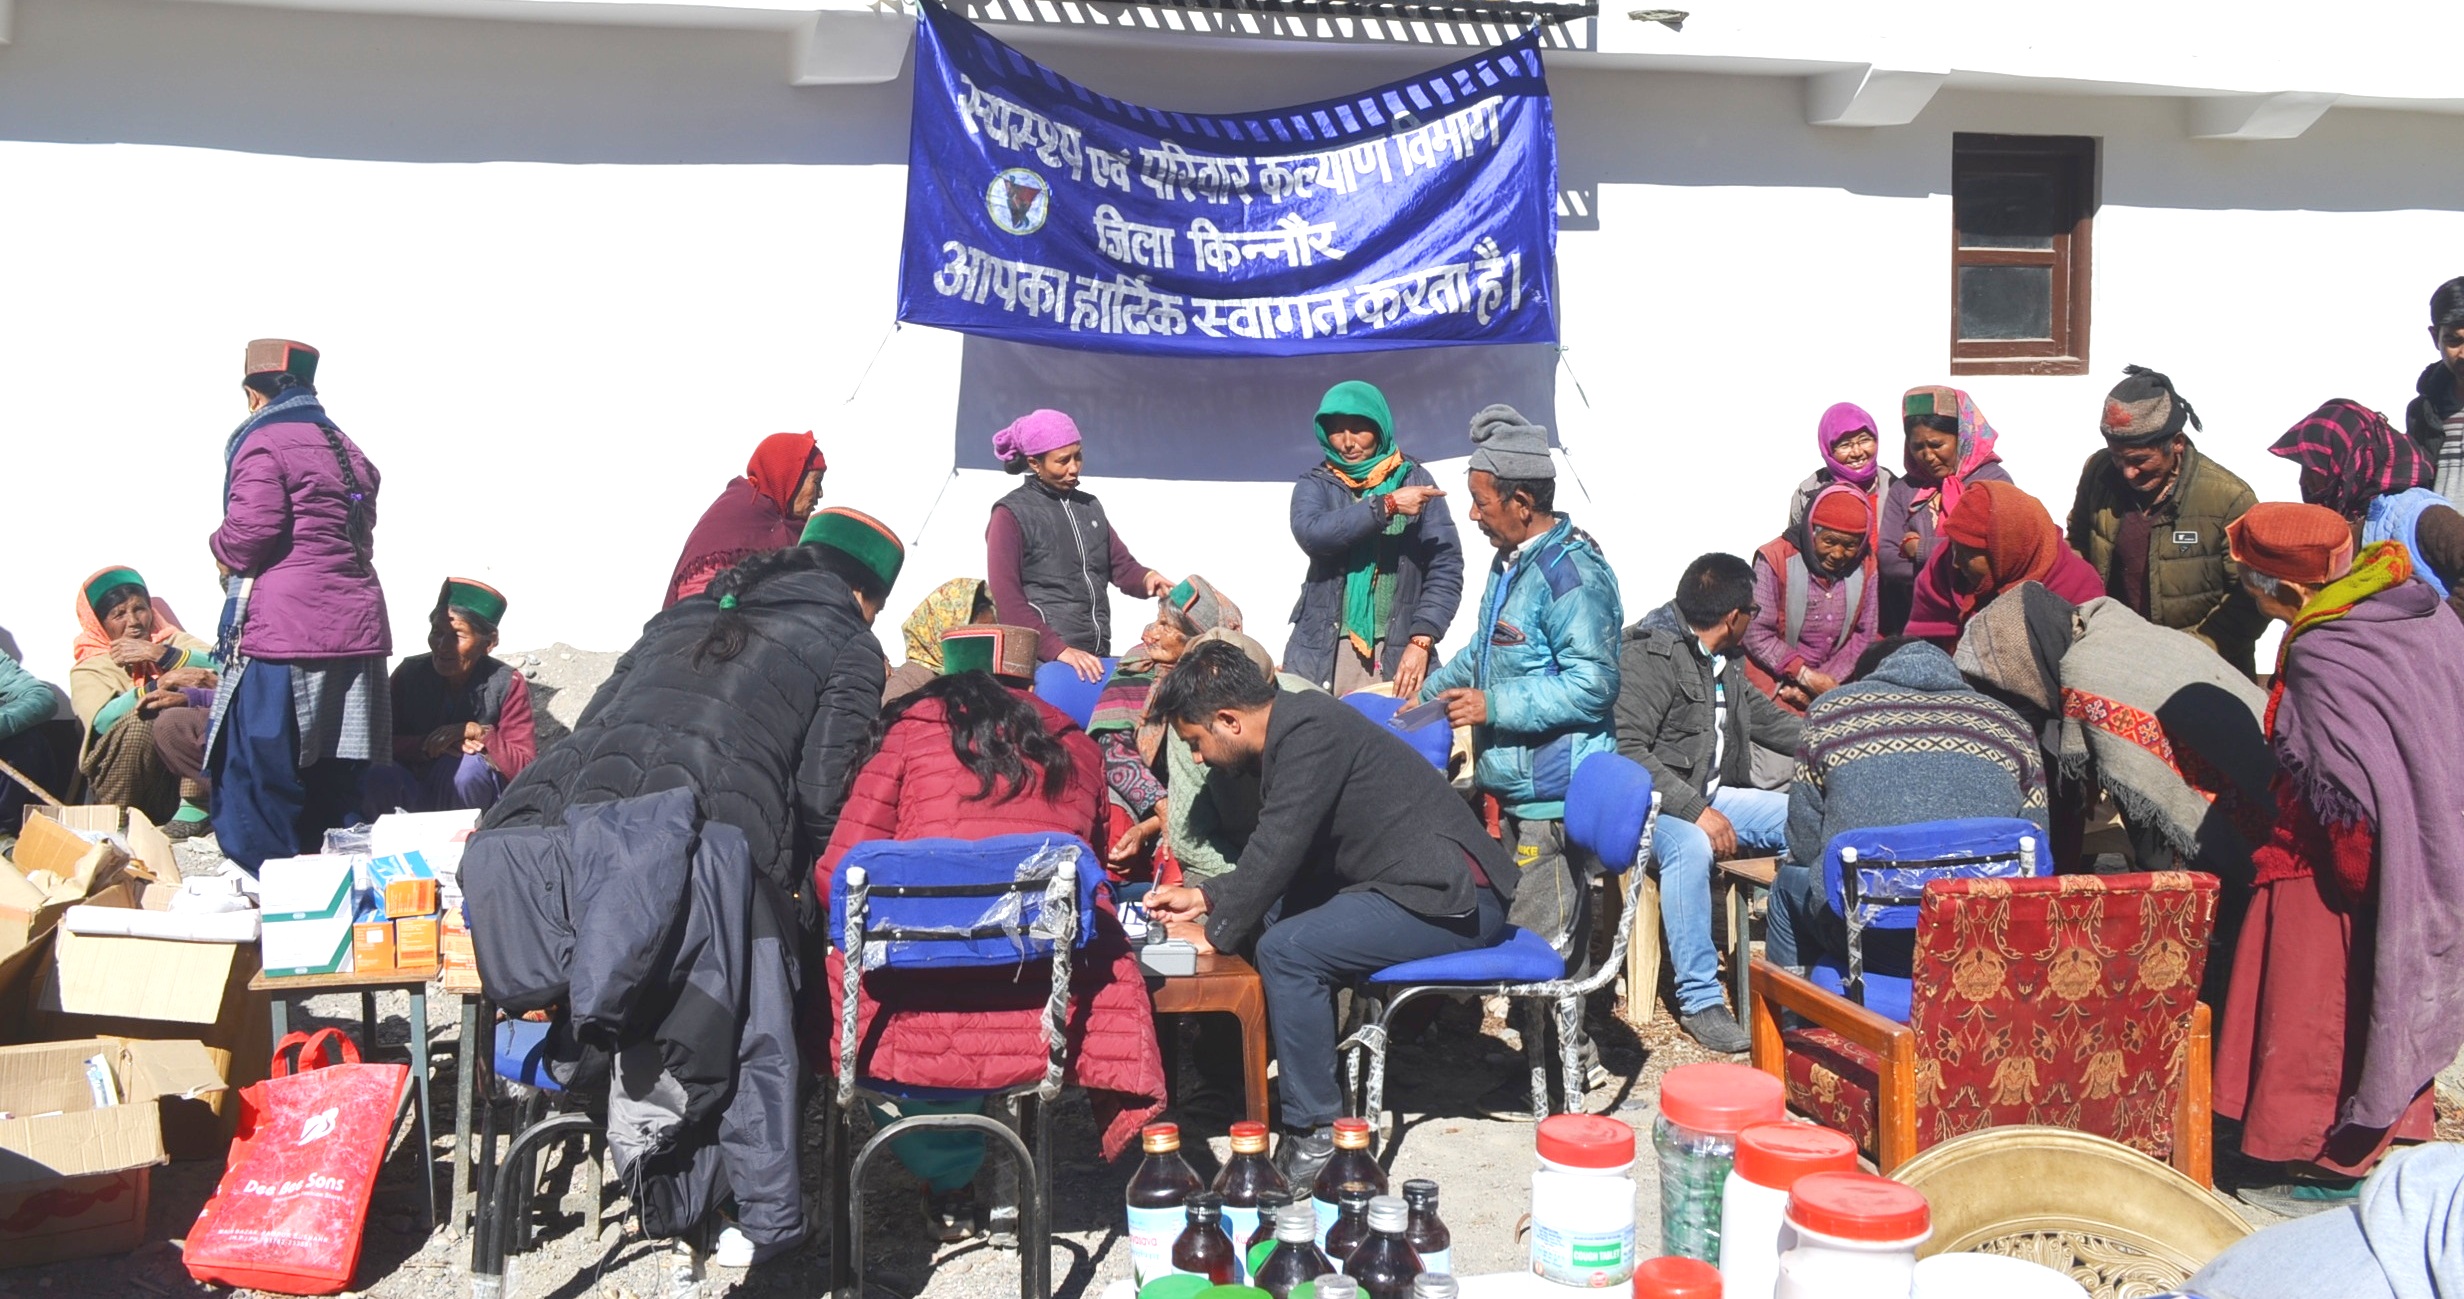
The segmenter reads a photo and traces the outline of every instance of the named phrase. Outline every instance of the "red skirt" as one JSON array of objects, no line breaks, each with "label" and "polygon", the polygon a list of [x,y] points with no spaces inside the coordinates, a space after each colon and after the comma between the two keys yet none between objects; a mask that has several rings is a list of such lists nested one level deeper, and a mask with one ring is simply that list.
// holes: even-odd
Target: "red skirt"
[{"label": "red skirt", "polygon": [[2256,890],[2235,953],[2234,973],[2219,1035],[2214,1085],[2218,1113],[2243,1122],[2242,1149],[2252,1159],[2313,1164],[2344,1175],[2365,1175],[2395,1140],[2426,1141],[2433,1136],[2434,1110],[2430,1084],[2391,1129],[2340,1127],[2336,1114],[2359,1074],[2370,1003],[2375,945],[2373,918],[2333,910],[2322,897],[2316,879],[2305,875],[2261,884]]}]

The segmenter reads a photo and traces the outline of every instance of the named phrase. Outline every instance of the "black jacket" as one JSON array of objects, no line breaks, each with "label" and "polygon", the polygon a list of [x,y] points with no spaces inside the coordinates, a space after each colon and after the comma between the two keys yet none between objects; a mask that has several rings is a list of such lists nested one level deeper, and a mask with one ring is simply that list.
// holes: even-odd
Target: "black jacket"
[{"label": "black jacket", "polygon": [[1331,695],[1311,691],[1278,693],[1273,704],[1261,766],[1261,810],[1237,870],[1201,883],[1210,907],[1207,936],[1216,947],[1230,951],[1252,932],[1280,898],[1288,912],[1303,910],[1338,893],[1371,889],[1422,917],[1460,917],[1473,912],[1476,886],[1464,854],[1476,859],[1501,897],[1511,899],[1517,877],[1502,849],[1442,773],[1398,736]]},{"label": "black jacket", "polygon": [[2406,408],[2405,431],[2418,445],[2425,456],[2434,464],[2445,439],[2444,420],[2458,408],[2452,373],[2442,360],[2430,364],[2417,379],[2416,395]]},{"label": "black jacket", "polygon": [[473,836],[460,866],[478,966],[488,997],[513,1012],[562,1007],[547,1044],[551,1071],[571,1086],[612,1066],[607,1134],[619,1173],[652,1236],[673,1237],[696,1226],[725,1193],[733,1193],[739,1225],[760,1245],[789,1245],[802,1237],[794,947],[783,895],[747,868],[745,836],[733,826],[701,820],[689,791],[675,790],[573,809],[566,824],[487,831]]},{"label": "black jacket", "polygon": [[719,611],[713,599],[687,599],[655,615],[584,711],[571,735],[548,749],[513,781],[483,822],[487,828],[558,825],[568,808],[678,787],[693,790],[706,817],[743,830],[753,865],[788,895],[802,900],[797,920],[808,927],[818,914],[809,879],[835,823],[849,761],[878,714],[886,667],[883,654],[842,579],[815,570],[778,574],[742,595],[740,609],[751,626],[744,648],[734,659],[694,665],[694,654]]},{"label": "black jacket", "polygon": [[[1710,666],[1671,605],[1664,605],[1625,630],[1620,663],[1620,689],[1614,711],[1618,752],[1646,766],[1661,797],[1663,813],[1694,821],[1710,803],[1702,789],[1712,774],[1714,704]],[[1728,731],[1719,778],[1726,788],[1751,789],[1752,744],[1794,754],[1804,720],[1771,700],[1744,678],[1745,655],[1741,646],[1727,655],[1724,683],[1728,704]]]}]

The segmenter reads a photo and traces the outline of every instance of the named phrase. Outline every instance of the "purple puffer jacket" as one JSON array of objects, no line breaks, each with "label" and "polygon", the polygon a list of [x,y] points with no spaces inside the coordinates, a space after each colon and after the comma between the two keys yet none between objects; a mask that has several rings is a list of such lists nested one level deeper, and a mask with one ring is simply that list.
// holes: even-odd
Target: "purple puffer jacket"
[{"label": "purple puffer jacket", "polygon": [[[320,428],[311,423],[276,423],[251,432],[232,464],[224,523],[208,539],[215,557],[235,573],[256,578],[240,645],[247,656],[271,659],[327,659],[391,654],[390,628],[383,593],[375,571],[359,566],[349,540],[347,500],[337,461]],[[341,441],[366,494],[372,526],[379,478],[376,469],[345,435]]]}]

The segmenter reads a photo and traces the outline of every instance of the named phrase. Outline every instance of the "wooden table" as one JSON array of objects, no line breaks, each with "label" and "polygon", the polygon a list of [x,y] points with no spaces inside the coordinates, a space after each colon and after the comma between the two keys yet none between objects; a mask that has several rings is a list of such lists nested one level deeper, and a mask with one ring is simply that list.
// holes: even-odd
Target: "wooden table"
[{"label": "wooden table", "polygon": [[1263,1123],[1269,1119],[1268,1065],[1269,1053],[1265,1000],[1260,976],[1248,962],[1237,956],[1217,953],[1197,956],[1195,974],[1177,977],[1147,976],[1155,1013],[1162,1015],[1221,1013],[1233,1014],[1240,1022],[1247,1119]]},{"label": "wooden table", "polygon": [[380,991],[403,989],[409,993],[409,1052],[416,1091],[421,1153],[419,1164],[426,1187],[432,1228],[438,1220],[438,1201],[430,1162],[434,1158],[430,1106],[430,1072],[428,1050],[427,983],[439,972],[436,965],[372,971],[314,975],[271,976],[261,972],[250,980],[249,991],[269,993],[272,1041],[277,1049],[289,1032],[289,998],[357,990],[361,994],[366,1051],[374,1053],[377,1020],[374,995]]},{"label": "wooden table", "polygon": [[1750,913],[1754,894],[1771,892],[1779,863],[1776,857],[1754,857],[1715,862],[1714,891],[1725,893],[1730,944],[1730,973],[1736,1008],[1741,1019],[1750,1006],[1749,971],[1751,953],[1750,940]]}]

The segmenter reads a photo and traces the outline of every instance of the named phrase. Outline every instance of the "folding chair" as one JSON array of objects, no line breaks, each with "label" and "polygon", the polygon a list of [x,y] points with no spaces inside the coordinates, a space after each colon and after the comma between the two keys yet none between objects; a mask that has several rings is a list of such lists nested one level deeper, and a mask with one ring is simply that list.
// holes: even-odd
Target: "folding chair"
[{"label": "folding chair", "polygon": [[[471,1267],[474,1299],[493,1299],[501,1293],[507,1258],[529,1249],[530,1208],[536,1190],[538,1158],[549,1145],[569,1137],[582,1138],[589,1177],[583,1227],[594,1243],[600,1232],[606,1143],[604,1113],[593,1114],[589,1100],[567,1091],[548,1068],[549,1022],[514,1019],[495,1024],[484,1061],[472,1053],[474,1066],[481,1070],[482,1116],[475,1152],[479,1165]],[[493,1100],[507,1082],[527,1089],[517,1098],[517,1128],[502,1160],[492,1158],[495,1141]],[[481,1003],[482,1017],[494,1014],[491,1004]]]},{"label": "folding chair", "polygon": [[[1490,947],[1403,963],[1372,974],[1355,994],[1355,1012],[1364,1022],[1343,1044],[1349,1089],[1361,1099],[1360,1112],[1382,1126],[1386,1052],[1395,1015],[1405,1003],[1426,994],[1502,995],[1524,1005],[1524,1036],[1536,1119],[1547,1114],[1545,1006],[1554,1006],[1567,1105],[1578,1106],[1585,1093],[1579,1031],[1584,998],[1612,980],[1624,969],[1628,930],[1620,925],[1609,957],[1586,979],[1569,979],[1567,961],[1540,935],[1509,925],[1504,939]],[[1651,825],[1659,803],[1648,770],[1618,754],[1598,752],[1582,762],[1565,798],[1568,839],[1597,855],[1610,874],[1626,876],[1625,913],[1632,913],[1649,858]],[[1345,700],[1371,717],[1391,717],[1396,700],[1354,694]],[[1588,927],[1568,944],[1573,953],[1589,950]],[[1446,728],[1434,723],[1422,729],[1444,733]],[[1364,1058],[1368,1083],[1361,1090]]]},{"label": "folding chair", "polygon": [[[1066,1062],[1072,952],[1087,941],[1095,888],[1105,875],[1093,848],[1082,840],[1060,835],[1018,834],[979,840],[938,839],[864,842],[845,855],[830,890],[830,921],[842,954],[831,1161],[833,1205],[839,1237],[831,1253],[832,1290],[837,1299],[860,1299],[864,1280],[862,1179],[873,1158],[899,1134],[926,1128],[973,1129],[1002,1146],[1020,1165],[1021,1294],[1026,1299],[1046,1299],[1050,1292],[1050,1156],[1045,1108],[1060,1093]],[[965,969],[1005,970],[1023,979],[1035,963],[1047,965],[1050,988],[1042,1019],[1047,1064],[1041,1076],[1019,1085],[978,1091],[908,1088],[867,1076],[858,1027],[863,980],[897,977],[901,971]],[[1023,1136],[987,1113],[915,1114],[882,1124],[858,1152],[852,1144],[858,1101],[996,1099],[1015,1098]]]},{"label": "folding chair", "polygon": [[1853,830],[1834,835],[1823,853],[1824,885],[1830,907],[1847,922],[1846,958],[1830,952],[1809,963],[1809,981],[1898,1022],[1908,1021],[1913,943],[1925,883],[1940,879],[2024,878],[2050,875],[2053,859],[2046,831],[2020,818],[1968,818]]},{"label": "folding chair", "polygon": [[1093,682],[1086,681],[1068,664],[1057,660],[1041,664],[1036,674],[1033,693],[1071,717],[1083,728],[1088,725],[1105,686],[1120,660],[1116,657],[1101,658],[1105,676]]}]

